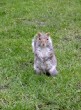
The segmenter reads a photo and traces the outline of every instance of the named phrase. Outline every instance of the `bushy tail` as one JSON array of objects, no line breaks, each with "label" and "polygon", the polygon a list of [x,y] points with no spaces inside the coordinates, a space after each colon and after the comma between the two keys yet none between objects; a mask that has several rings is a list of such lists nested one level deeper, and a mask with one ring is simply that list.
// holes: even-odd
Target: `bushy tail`
[{"label": "bushy tail", "polygon": [[34,45],[35,40],[33,38],[32,40],[32,49],[34,53],[35,49],[35,43]]}]

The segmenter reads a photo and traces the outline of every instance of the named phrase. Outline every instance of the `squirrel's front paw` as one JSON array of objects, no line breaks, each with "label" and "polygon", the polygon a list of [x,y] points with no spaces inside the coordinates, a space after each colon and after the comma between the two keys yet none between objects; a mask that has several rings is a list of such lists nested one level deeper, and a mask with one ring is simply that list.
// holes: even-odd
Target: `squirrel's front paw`
[{"label": "squirrel's front paw", "polygon": [[41,55],[40,58],[41,61],[44,61],[45,57]]}]

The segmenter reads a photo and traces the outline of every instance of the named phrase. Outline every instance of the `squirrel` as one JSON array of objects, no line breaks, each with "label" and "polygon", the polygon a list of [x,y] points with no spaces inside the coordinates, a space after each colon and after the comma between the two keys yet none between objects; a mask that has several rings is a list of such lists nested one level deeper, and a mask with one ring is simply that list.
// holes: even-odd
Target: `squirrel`
[{"label": "squirrel", "polygon": [[57,64],[56,56],[55,56],[53,47],[52,40],[50,36],[50,33],[44,33],[38,32],[40,33],[36,34],[32,40],[32,47],[34,54],[34,69],[37,74],[39,74],[43,73],[47,74],[47,73],[52,76],[57,75],[58,72],[56,68]]}]

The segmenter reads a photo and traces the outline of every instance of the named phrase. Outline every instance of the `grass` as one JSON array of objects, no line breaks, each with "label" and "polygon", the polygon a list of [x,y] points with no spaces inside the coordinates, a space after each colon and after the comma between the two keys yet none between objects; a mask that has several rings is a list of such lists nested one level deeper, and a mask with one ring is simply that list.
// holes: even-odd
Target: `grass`
[{"label": "grass", "polygon": [[[2,0],[4,1],[0,1],[0,110],[81,110],[81,0]],[[54,77],[49,77],[45,75],[37,76],[39,75],[34,74],[33,66],[33,62],[34,56],[32,52],[31,41],[34,35],[39,31],[50,32],[53,42],[58,63],[58,64],[57,68],[59,72],[58,76]]]}]

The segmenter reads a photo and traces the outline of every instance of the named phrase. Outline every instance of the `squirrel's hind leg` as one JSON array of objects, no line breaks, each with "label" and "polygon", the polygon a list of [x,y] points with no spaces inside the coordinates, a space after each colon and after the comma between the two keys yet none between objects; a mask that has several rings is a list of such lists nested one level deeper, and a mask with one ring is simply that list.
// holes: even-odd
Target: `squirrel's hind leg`
[{"label": "squirrel's hind leg", "polygon": [[56,76],[58,73],[57,69],[55,68],[57,67],[52,67],[49,71],[50,75],[52,76]]},{"label": "squirrel's hind leg", "polygon": [[34,66],[34,70],[36,73],[37,74],[41,74],[41,70],[35,65]]}]

